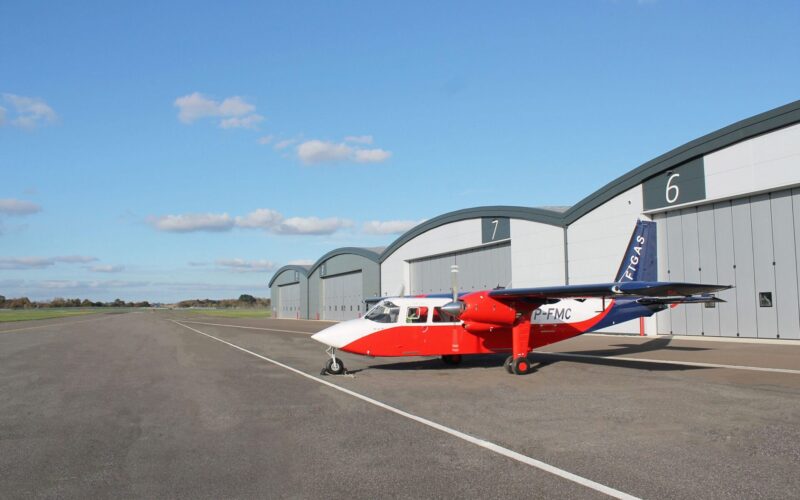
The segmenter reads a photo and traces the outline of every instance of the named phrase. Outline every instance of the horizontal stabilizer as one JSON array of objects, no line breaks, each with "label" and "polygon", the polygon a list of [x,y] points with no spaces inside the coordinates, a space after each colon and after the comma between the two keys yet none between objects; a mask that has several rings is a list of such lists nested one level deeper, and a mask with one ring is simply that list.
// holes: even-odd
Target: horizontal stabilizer
[{"label": "horizontal stabilizer", "polygon": [[727,301],[711,295],[700,295],[702,296],[680,297],[666,297],[662,298],[652,297],[646,297],[638,299],[637,302],[643,305],[652,305],[656,304],[669,305],[674,304],[715,303],[723,303]]},{"label": "horizontal stabilizer", "polygon": [[531,300],[540,301],[548,299],[587,298],[598,297],[631,296],[665,298],[688,297],[700,294],[708,294],[732,288],[731,286],[675,282],[659,282],[632,281],[628,282],[543,287],[493,290],[488,295],[497,300]]}]

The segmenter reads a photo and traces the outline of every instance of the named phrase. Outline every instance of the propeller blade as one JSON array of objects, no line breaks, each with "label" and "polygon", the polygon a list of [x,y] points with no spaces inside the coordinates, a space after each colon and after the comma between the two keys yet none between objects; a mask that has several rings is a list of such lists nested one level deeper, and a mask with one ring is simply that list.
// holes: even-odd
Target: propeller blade
[{"label": "propeller blade", "polygon": [[458,265],[453,264],[455,265],[451,265],[451,280],[453,297],[452,298],[453,302],[456,302],[458,299],[458,271],[459,273]]}]

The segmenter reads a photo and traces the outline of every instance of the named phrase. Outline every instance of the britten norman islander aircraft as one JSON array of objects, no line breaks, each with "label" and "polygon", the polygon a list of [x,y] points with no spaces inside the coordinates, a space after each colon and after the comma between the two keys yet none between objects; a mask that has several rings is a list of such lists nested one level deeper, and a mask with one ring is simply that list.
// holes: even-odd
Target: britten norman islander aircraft
[{"label": "britten norman islander aircraft", "polygon": [[440,295],[383,298],[362,317],[339,323],[314,334],[312,338],[329,346],[327,352],[330,356],[323,371],[332,374],[345,373],[344,363],[336,356],[336,350],[369,356],[440,356],[446,364],[458,364],[464,354],[510,353],[504,365],[508,373],[523,374],[528,372],[530,365],[527,354],[534,349],[640,317],[645,317],[679,304],[725,302],[711,294],[731,286],[656,281],[656,226],[654,222],[638,221],[614,283],[609,283],[475,291],[459,294],[457,288],[457,266],[452,267],[453,287],[452,297]]}]

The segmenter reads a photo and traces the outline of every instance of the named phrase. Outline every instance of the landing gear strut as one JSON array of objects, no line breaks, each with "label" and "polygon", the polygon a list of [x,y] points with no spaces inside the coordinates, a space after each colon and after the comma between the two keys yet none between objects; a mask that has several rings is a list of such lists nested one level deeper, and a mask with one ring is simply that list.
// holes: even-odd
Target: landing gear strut
[{"label": "landing gear strut", "polygon": [[530,363],[527,357],[530,347],[530,311],[525,311],[517,320],[512,329],[512,355],[507,358],[504,364],[505,369],[511,374],[520,375],[527,374],[530,369]]},{"label": "landing gear strut", "polygon": [[339,375],[345,373],[345,368],[343,362],[335,356],[335,348],[331,347],[326,350],[327,355],[328,353],[331,358],[327,361],[322,373],[323,374]]}]

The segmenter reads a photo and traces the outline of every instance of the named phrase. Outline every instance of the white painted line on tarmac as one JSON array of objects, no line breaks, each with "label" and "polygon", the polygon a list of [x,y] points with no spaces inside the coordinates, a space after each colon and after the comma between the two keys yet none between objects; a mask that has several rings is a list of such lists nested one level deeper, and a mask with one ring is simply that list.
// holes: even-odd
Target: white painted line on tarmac
[{"label": "white painted line on tarmac", "polygon": [[741,365],[718,364],[698,362],[667,360],[619,356],[610,356],[590,355],[573,353],[561,352],[541,351],[537,350],[533,354],[539,353],[570,358],[608,360],[617,360],[659,364],[663,364],[694,367],[713,368],[777,373],[796,374],[800,375],[800,370],[779,368],[758,367]]},{"label": "white painted line on tarmac", "polygon": [[[279,329],[273,329],[269,328],[248,326],[225,324],[221,324],[204,322],[184,320],[179,320],[180,323],[187,323],[226,327],[235,328],[257,330],[280,332],[302,334],[310,336],[315,334],[316,332],[295,331],[291,330]],[[171,320],[171,321],[179,322],[175,320]]]},{"label": "white painted line on tarmac", "polygon": [[488,441],[470,435],[435,422],[412,414],[361,394],[324,380],[224,340],[200,331],[175,320],[170,320],[177,324],[195,332],[292,372],[306,378],[346,394],[383,409],[453,436],[498,454],[560,477],[615,498],[626,499],[638,499],[636,497],[535,459]]}]

